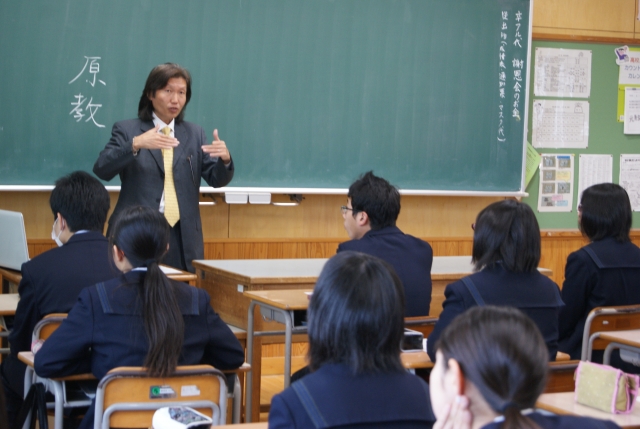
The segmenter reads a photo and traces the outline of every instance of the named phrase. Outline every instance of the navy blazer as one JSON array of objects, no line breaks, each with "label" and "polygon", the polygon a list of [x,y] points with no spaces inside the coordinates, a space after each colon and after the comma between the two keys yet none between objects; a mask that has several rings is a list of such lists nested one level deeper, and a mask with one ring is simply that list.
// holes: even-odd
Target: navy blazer
[{"label": "navy blazer", "polygon": [[[619,429],[618,425],[612,421],[608,420],[602,420],[586,417],[582,417],[567,415],[544,415],[538,412],[534,412],[526,415],[531,419],[542,429]],[[493,422],[482,427],[482,429],[501,429],[503,425],[502,422]]]},{"label": "navy blazer", "polygon": [[[146,272],[136,270],[127,273],[115,279],[86,288],[81,292],[77,303],[70,312],[68,317],[43,345],[35,357],[35,370],[38,375],[48,378],[90,372],[99,380],[111,369],[121,366],[142,366],[148,350],[148,342],[144,330],[139,290]],[[221,370],[238,368],[244,361],[244,351],[236,337],[210,306],[210,297],[204,290],[177,282],[179,289],[178,302],[185,321],[185,333],[179,365],[209,364]],[[83,420],[81,428],[93,428],[93,407],[91,407]]]},{"label": "navy blazer", "polygon": [[5,380],[9,382],[9,386],[18,396],[23,397],[24,374],[26,366],[16,358],[20,351],[31,351],[32,333],[35,326],[45,315],[53,313],[68,313],[75,303],[81,290],[98,282],[113,278],[119,271],[108,260],[108,241],[100,232],[90,231],[73,235],[63,246],[49,250],[22,265],[22,277],[19,287],[20,300],[17,308],[13,326],[9,338],[11,353],[3,362],[2,368]]},{"label": "navy blazer", "polygon": [[[557,352],[558,328],[557,319],[562,303],[558,286],[554,282],[537,271],[530,273],[515,273],[505,270],[499,262],[494,268],[486,268],[469,276],[472,280],[486,305],[510,306],[520,309],[534,321],[540,330],[548,348],[550,361],[554,361]],[[445,290],[445,300],[443,304],[443,310],[427,342],[427,350],[431,360],[435,362],[436,343],[445,328],[451,323],[454,318],[468,309],[477,305],[471,293],[461,280],[448,285]]]},{"label": "navy blazer", "polygon": [[[565,270],[565,280],[563,284],[562,295],[565,306],[559,314],[559,349],[564,352],[570,354],[572,359],[581,359],[583,329],[589,312],[594,308],[602,306],[608,306],[640,304],[640,248],[630,242],[621,243],[612,238],[607,238],[588,245],[569,255]],[[598,263],[589,255],[586,249],[590,249],[596,256]]]},{"label": "navy blazer", "polygon": [[[204,258],[204,248],[199,203],[199,191],[202,178],[212,187],[222,187],[229,183],[233,176],[233,161],[227,169],[219,158],[213,158],[203,152],[202,146],[209,143],[202,128],[195,124],[185,121],[175,124],[174,136],[181,143],[174,149],[173,166],[173,175],[180,212],[180,229],[185,262],[189,271],[195,271],[190,261]],[[164,165],[161,149],[141,149],[135,157],[132,151],[132,139],[154,127],[153,121],[143,122],[139,118],[117,122],[113,125],[111,138],[94,164],[93,171],[99,178],[108,181],[119,174],[121,185],[121,190],[115,209],[109,220],[109,229],[124,208],[140,205],[158,210],[164,189]],[[180,250],[172,248],[168,252],[175,252]]]},{"label": "navy blazer", "polygon": [[402,232],[399,228],[393,226],[375,230],[370,230],[360,239],[341,243],[338,248],[338,252],[345,251],[356,251],[376,256],[392,265],[403,284],[405,292],[406,310],[405,317],[424,316],[429,315],[432,288],[431,275],[431,270],[433,259],[433,252],[429,243]]},{"label": "navy blazer", "polygon": [[[431,407],[427,384],[421,379],[407,372],[356,375],[344,364],[325,364],[316,371],[299,380],[295,384],[302,383],[325,420],[325,424],[319,427],[348,427],[352,426],[375,428],[380,426],[410,429],[431,428],[435,420]],[[269,414],[269,429],[314,428],[313,423],[292,385],[279,394],[273,397]]]}]

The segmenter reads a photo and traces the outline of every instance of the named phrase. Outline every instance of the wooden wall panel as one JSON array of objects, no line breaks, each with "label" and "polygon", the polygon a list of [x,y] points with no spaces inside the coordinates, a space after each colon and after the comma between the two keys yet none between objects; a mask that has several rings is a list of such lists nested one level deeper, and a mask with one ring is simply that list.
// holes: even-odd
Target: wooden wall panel
[{"label": "wooden wall panel", "polygon": [[[322,238],[296,239],[283,238],[277,239],[205,239],[205,259],[264,259],[327,258],[335,255],[338,244],[347,239]],[[577,230],[548,230],[541,233],[541,257],[540,266],[553,270],[552,279],[561,286],[564,279],[564,269],[568,255],[588,243]],[[472,237],[422,237],[432,245],[435,256],[454,256],[471,255],[472,249]],[[30,256],[33,257],[51,248],[55,247],[55,243],[50,239],[28,239]],[[633,230],[631,234],[632,240],[636,245],[640,245],[640,230]]]},{"label": "wooden wall panel", "polygon": [[624,38],[631,39],[635,37],[637,33],[636,14],[637,0],[534,0],[533,27],[534,34],[551,34],[573,36],[591,36],[607,38]]}]

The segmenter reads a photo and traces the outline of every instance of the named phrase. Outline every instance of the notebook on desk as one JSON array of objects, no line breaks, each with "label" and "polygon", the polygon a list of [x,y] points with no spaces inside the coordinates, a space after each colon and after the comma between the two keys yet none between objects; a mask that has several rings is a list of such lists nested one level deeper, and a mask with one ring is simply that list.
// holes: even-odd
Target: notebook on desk
[{"label": "notebook on desk", "polygon": [[29,260],[27,243],[23,217],[22,213],[4,210],[0,210],[0,267],[16,270],[20,271],[23,263]]}]

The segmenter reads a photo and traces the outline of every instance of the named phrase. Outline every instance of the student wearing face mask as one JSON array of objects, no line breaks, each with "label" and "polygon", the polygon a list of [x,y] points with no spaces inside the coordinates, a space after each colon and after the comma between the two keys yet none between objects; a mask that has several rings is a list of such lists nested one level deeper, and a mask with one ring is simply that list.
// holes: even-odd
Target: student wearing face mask
[{"label": "student wearing face mask", "polygon": [[107,191],[97,179],[83,171],[77,171],[58,179],[50,197],[50,205],[54,219],[51,236],[59,247],[49,250],[22,265],[22,279],[19,285],[20,300],[17,308],[12,331],[9,337],[10,355],[2,361],[1,373],[6,400],[9,423],[13,422],[22,403],[25,365],[17,359],[18,352],[30,350],[32,332],[38,321],[49,313],[67,313],[73,307],[82,288],[113,278],[117,271],[108,258],[108,240],[102,235],[111,201]]}]

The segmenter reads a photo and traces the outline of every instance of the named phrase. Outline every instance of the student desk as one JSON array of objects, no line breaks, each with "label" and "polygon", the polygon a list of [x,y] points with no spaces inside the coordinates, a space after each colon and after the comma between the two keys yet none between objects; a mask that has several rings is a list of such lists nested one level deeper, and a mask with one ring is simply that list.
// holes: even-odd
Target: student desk
[{"label": "student desk", "polygon": [[6,268],[0,267],[0,277],[2,281],[2,293],[10,293],[10,285],[13,284],[18,285],[21,279],[21,273],[22,272]]},{"label": "student desk", "polygon": [[[285,335],[285,349],[284,388],[288,387],[290,383],[291,363],[291,346],[293,333],[307,333],[307,328],[302,319],[296,315],[307,311],[310,290],[277,290],[245,291],[244,296],[250,300],[248,311],[247,346],[247,358],[254,369],[261,363],[253,352],[254,340],[256,336]],[[246,390],[251,393],[246,396],[246,412],[247,418],[259,415],[259,406],[252,407],[253,399],[259,399],[260,385],[260,379],[252,375],[247,377]],[[426,368],[434,366],[425,351],[402,353],[401,358],[404,366],[408,369]],[[261,316],[285,325],[285,330],[255,331],[255,324],[254,313],[256,305],[259,309]],[[253,395],[253,385],[255,381],[258,395]]]},{"label": "student desk", "polygon": [[[254,259],[232,260],[194,260],[192,265],[196,268],[197,286],[206,290],[211,298],[211,305],[225,322],[243,329],[248,329],[248,311],[251,299],[242,294],[247,291],[294,289],[312,290],[318,277],[327,259]],[[444,299],[444,290],[447,285],[473,272],[470,256],[438,256],[433,259],[431,274],[432,284],[432,296],[430,315],[439,317]],[[264,322],[260,316],[259,309],[254,308],[255,331],[282,330],[275,322]],[[260,382],[260,365],[253,365],[252,378],[257,389]],[[253,358],[261,356],[261,346],[263,342],[259,340],[254,343]],[[254,400],[258,403],[260,391],[250,392]],[[553,271],[540,268],[540,272],[547,276],[551,276]],[[305,337],[299,337],[302,341]]]},{"label": "student desk", "polygon": [[537,400],[536,407],[556,414],[581,416],[613,421],[622,428],[640,428],[640,408],[637,403],[630,414],[612,414],[608,413],[576,403],[574,399],[574,392],[563,392],[559,393],[550,393],[542,394]]},{"label": "student desk", "polygon": [[640,330],[626,330],[624,331],[617,331],[601,332],[599,335],[599,339],[605,341],[609,341],[609,343],[604,350],[603,364],[608,365],[610,364],[610,359],[612,351],[616,349],[624,349],[640,355]]},{"label": "student desk", "polygon": [[[15,315],[19,299],[19,294],[10,294],[6,293],[4,294],[0,294],[0,338],[6,338],[9,333],[3,316],[11,316]],[[9,347],[5,348],[0,348],[0,354],[9,354]]]},{"label": "student desk", "polygon": [[[21,272],[19,271],[0,267],[0,276],[2,280],[2,293],[9,293],[11,284],[19,285],[22,278]],[[182,271],[175,268],[162,265],[161,267],[166,271],[168,277],[175,280],[184,282],[194,286],[196,285],[196,275],[186,271]]]}]

